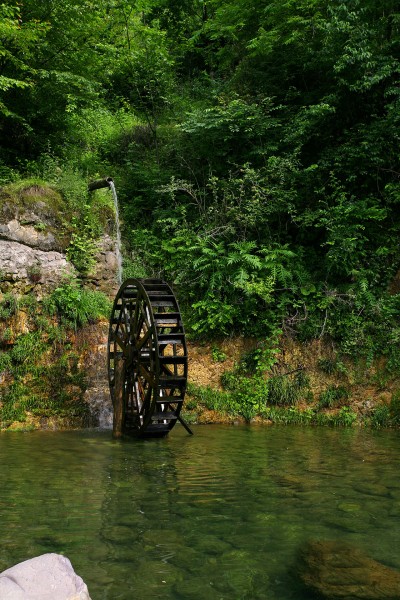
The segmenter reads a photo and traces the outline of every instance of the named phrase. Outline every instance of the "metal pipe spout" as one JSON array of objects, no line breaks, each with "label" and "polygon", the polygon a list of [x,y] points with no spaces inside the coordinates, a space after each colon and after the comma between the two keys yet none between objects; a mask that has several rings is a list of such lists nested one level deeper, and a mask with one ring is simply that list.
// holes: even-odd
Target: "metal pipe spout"
[{"label": "metal pipe spout", "polygon": [[110,187],[113,182],[113,180],[110,176],[105,178],[93,181],[88,184],[88,190],[89,192],[94,191],[94,190],[103,188]]}]

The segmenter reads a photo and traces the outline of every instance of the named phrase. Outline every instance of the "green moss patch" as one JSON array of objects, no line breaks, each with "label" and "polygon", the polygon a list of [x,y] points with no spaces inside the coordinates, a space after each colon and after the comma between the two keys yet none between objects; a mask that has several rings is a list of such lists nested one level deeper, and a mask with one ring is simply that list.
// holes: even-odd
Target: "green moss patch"
[{"label": "green moss patch", "polygon": [[66,207],[61,194],[44,182],[38,179],[26,179],[8,185],[0,189],[0,207],[4,209],[9,203],[12,203],[13,210],[23,209],[38,210],[51,215],[55,219],[59,220],[59,215],[62,214]]}]

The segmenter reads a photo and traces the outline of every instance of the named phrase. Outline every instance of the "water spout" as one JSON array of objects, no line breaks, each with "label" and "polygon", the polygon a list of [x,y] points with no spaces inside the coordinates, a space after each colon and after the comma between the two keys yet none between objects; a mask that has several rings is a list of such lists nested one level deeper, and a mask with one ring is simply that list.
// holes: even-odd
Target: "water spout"
[{"label": "water spout", "polygon": [[88,191],[93,191],[97,189],[105,188],[106,187],[110,187],[110,185],[113,181],[112,177],[109,177],[93,181],[88,184]]},{"label": "water spout", "polygon": [[111,177],[107,177],[102,179],[94,181],[88,184],[88,191],[95,191],[93,190],[109,187],[112,193],[114,203],[115,215],[116,237],[116,246],[115,250],[117,262],[117,282],[120,286],[122,282],[122,253],[121,249],[122,245],[121,240],[120,224],[118,199],[114,182]]}]

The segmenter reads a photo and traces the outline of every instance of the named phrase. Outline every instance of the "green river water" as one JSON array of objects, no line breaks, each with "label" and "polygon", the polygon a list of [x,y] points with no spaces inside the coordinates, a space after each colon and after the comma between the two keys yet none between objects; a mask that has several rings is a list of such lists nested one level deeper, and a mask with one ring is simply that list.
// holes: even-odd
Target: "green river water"
[{"label": "green river water", "polygon": [[400,525],[399,432],[350,429],[238,426],[197,426],[191,438],[178,424],[166,439],[113,441],[110,431],[8,433],[0,435],[0,571],[21,561],[46,552],[62,553],[69,557],[75,570],[87,583],[92,600],[145,600],[149,599],[186,600],[306,600],[309,596],[301,589],[296,572],[296,562],[299,551],[307,540],[343,540],[356,545],[373,558],[400,570]]}]

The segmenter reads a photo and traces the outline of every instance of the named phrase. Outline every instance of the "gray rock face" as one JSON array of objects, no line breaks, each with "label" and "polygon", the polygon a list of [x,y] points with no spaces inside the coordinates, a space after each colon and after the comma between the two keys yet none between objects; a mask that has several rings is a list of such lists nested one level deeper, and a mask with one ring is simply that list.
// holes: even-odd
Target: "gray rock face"
[{"label": "gray rock face", "polygon": [[300,576],[303,582],[311,591],[328,600],[398,600],[400,596],[400,573],[374,560],[352,545],[334,541],[313,541],[308,544],[303,552]]},{"label": "gray rock face", "polygon": [[28,224],[22,225],[20,221],[16,219],[13,219],[6,223],[0,223],[0,236],[5,239],[12,241],[16,241],[29,246],[38,248],[42,250],[60,250],[60,245],[57,241],[54,235],[50,232],[45,233],[37,230],[34,225]]},{"label": "gray rock face", "polygon": [[[75,268],[66,258],[66,249],[70,240],[71,231],[68,232],[63,220],[67,220],[61,196],[49,188],[41,188],[37,186],[28,186],[18,198],[9,197],[6,191],[0,191],[0,292],[11,291],[19,296],[28,293],[35,287],[34,293],[39,297],[46,291],[46,287],[51,290],[57,285],[65,274],[75,273]],[[119,286],[117,280],[118,262],[116,254],[116,243],[106,230],[97,242],[97,251],[95,268],[84,280],[86,285],[114,296]]]},{"label": "gray rock face", "polygon": [[119,286],[117,282],[118,261],[116,254],[116,243],[106,232],[98,242],[97,247],[96,266],[93,275],[87,279],[98,289],[110,296],[114,296],[117,291]]},{"label": "gray rock face", "polygon": [[18,564],[0,574],[0,600],[90,600],[89,592],[85,583],[74,571],[68,558],[54,553],[48,553]]},{"label": "gray rock face", "polygon": [[34,268],[37,271],[38,281],[49,284],[57,282],[63,274],[71,273],[74,270],[71,264],[66,260],[65,255],[55,251],[45,251],[31,247],[19,242],[2,240],[0,238],[0,269],[2,276],[2,280],[11,282],[15,284],[22,281],[26,282],[30,282],[30,273]]},{"label": "gray rock face", "polygon": [[[66,255],[73,228],[72,215],[67,215],[65,203],[60,195],[48,186],[28,185],[16,191],[13,187],[0,189],[0,301],[4,298],[4,294],[10,293],[18,298],[32,295],[40,301],[60,285],[65,275],[77,275],[85,287],[100,291],[113,298],[119,286],[117,273],[118,265],[115,240],[112,236],[115,228],[110,215],[101,236],[96,242],[97,247],[95,259],[95,265],[89,274],[79,274],[72,263],[67,260]],[[108,324],[96,325],[92,327],[98,330],[98,334],[92,332],[90,324],[84,328],[81,341],[77,345],[78,352],[82,355],[81,364],[86,366],[88,384],[85,399],[90,408],[92,419],[91,426],[112,427],[113,411],[109,391],[106,355],[107,349]],[[10,348],[20,333],[28,333],[30,324],[26,312],[21,310],[8,322],[1,322],[0,335],[7,329]],[[87,352],[88,336],[92,339],[93,346]],[[4,377],[2,383],[8,385]],[[4,599],[0,592],[0,600]]]},{"label": "gray rock face", "polygon": [[78,333],[77,345],[83,348],[86,340],[90,339],[90,349],[83,357],[87,378],[87,388],[85,394],[85,401],[90,406],[91,419],[90,426],[106,429],[111,429],[113,424],[113,407],[110,394],[108,378],[107,359],[108,322],[100,322],[86,327],[85,332]]}]

